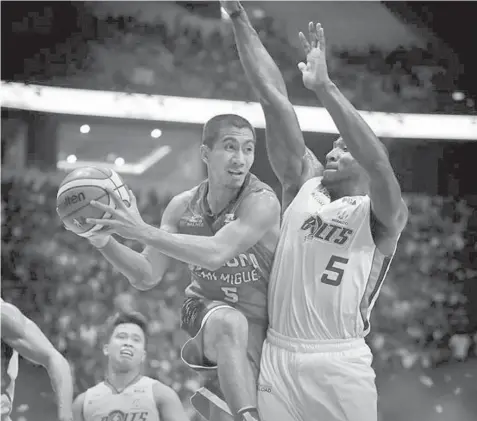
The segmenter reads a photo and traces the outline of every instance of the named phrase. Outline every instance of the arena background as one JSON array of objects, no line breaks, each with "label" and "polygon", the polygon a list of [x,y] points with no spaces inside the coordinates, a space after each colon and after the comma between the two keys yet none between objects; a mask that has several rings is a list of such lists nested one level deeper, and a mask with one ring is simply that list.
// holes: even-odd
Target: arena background
[{"label": "arena background", "polygon": [[[87,243],[62,230],[54,209],[57,185],[69,169],[91,162],[116,168],[139,196],[144,218],[157,224],[170,196],[197,183],[206,174],[198,156],[201,126],[198,122],[212,99],[241,102],[232,106],[257,120],[259,144],[253,172],[277,189],[278,185],[265,156],[261,118],[247,102],[255,100],[238,61],[229,25],[222,19],[218,2],[2,2],[2,298],[16,304],[41,327],[73,365],[77,394],[102,378],[101,327],[108,316],[120,308],[137,308],[150,318],[152,331],[147,372],[175,388],[191,412],[187,399],[198,384],[198,377],[181,363],[177,353],[186,336],[178,330],[178,310],[187,278],[183,265],[178,263],[159,287],[145,294],[134,290]],[[448,119],[444,136],[433,135],[432,124],[424,117],[408,138],[386,126],[386,121],[372,115],[381,130],[412,213],[373,316],[373,331],[367,339],[375,354],[381,420],[465,421],[477,418],[477,367],[476,216],[477,196],[475,163],[477,138],[475,66],[469,45],[472,38],[457,26],[475,32],[471,18],[477,14],[472,3],[368,2],[246,2],[246,7],[265,44],[283,72],[293,104],[310,107],[320,106],[302,86],[296,63],[301,60],[295,36],[312,19],[322,21],[326,32],[331,76],[359,110],[385,113],[398,121],[405,121],[405,113],[426,113]],[[13,420],[41,421],[54,419],[55,408],[46,372],[22,359]],[[154,119],[140,108],[143,103],[131,93],[143,93],[166,105],[170,96],[201,99],[203,109],[192,108],[179,118]],[[103,91],[115,92],[118,103],[132,105],[123,116],[114,106],[98,115],[88,115],[95,102],[80,102],[68,91],[62,91],[61,101],[51,101],[49,86],[87,90],[89,99]],[[311,123],[305,137],[308,145],[322,159],[336,135],[320,121]]]}]

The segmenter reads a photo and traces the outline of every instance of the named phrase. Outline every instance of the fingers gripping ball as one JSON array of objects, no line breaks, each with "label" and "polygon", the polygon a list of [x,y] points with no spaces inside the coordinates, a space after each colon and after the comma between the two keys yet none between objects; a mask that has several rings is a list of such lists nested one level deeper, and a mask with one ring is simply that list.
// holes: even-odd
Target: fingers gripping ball
[{"label": "fingers gripping ball", "polygon": [[105,189],[110,188],[116,194],[129,206],[130,202],[130,198],[127,187],[121,177],[114,171],[110,169],[89,167],[85,167],[74,170],[66,176],[61,184],[57,194],[57,212],[66,228],[83,237],[88,237],[100,231],[102,227],[98,225],[85,223],[87,218],[100,219],[109,219],[112,215],[90,205],[92,200],[108,205],[116,207],[115,202]]}]

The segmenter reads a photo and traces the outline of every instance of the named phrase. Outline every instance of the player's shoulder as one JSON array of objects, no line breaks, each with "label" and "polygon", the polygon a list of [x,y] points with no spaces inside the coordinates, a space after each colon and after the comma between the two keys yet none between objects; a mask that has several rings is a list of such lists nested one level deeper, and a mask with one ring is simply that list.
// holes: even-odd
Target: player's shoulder
[{"label": "player's shoulder", "polygon": [[99,394],[103,392],[108,389],[104,382],[102,381],[91,387],[85,390],[82,394],[78,395],[77,399],[78,398],[82,395],[84,395],[83,398],[88,395],[97,394]]},{"label": "player's shoulder", "polygon": [[150,379],[152,384],[152,388],[153,394],[155,400],[158,405],[173,400],[179,399],[177,392],[171,387],[155,379]]},{"label": "player's shoulder", "polygon": [[252,193],[256,192],[267,191],[276,196],[276,195],[272,187],[258,178],[255,174],[251,173],[250,172],[248,180],[246,182],[247,184],[245,189],[244,190],[245,192]]},{"label": "player's shoulder", "polygon": [[200,185],[190,189],[179,193],[172,198],[167,206],[167,210],[176,215],[182,215],[197,194]]},{"label": "player's shoulder", "polygon": [[73,401],[73,406],[80,407],[82,407],[85,401],[87,394],[90,389],[87,389],[87,390],[79,394]]},{"label": "player's shoulder", "polygon": [[237,212],[258,211],[263,211],[267,210],[273,213],[278,207],[278,211],[280,211],[280,202],[274,190],[267,184],[258,179],[255,175],[251,174],[247,186],[237,208]]}]

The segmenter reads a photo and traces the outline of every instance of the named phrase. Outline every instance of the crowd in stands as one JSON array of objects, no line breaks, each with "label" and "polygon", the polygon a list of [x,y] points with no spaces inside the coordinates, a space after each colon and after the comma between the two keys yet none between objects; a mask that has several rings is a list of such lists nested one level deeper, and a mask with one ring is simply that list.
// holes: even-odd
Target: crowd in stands
[{"label": "crowd in stands", "polygon": [[[184,264],[177,262],[162,283],[151,291],[141,292],[132,288],[124,277],[116,272],[89,243],[64,229],[55,211],[57,184],[45,175],[34,174],[21,177],[2,177],[2,297],[16,304],[29,316],[35,320],[58,348],[66,355],[74,366],[77,390],[83,391],[102,377],[101,328],[109,316],[120,309],[136,309],[148,316],[152,338],[148,349],[150,358],[148,368],[149,373],[175,388],[185,402],[199,383],[198,376],[181,362],[179,351],[187,335],[179,330],[179,310],[189,278]],[[468,341],[464,352],[456,339],[466,329],[465,299],[461,291],[464,280],[471,276],[455,256],[466,246],[465,231],[470,212],[464,203],[423,196],[407,196],[410,209],[409,223],[401,239],[395,259],[383,288],[372,319],[372,332],[367,339],[375,352],[375,366],[379,374],[396,366],[409,368],[418,365],[426,367],[449,359],[471,357],[476,351]],[[168,200],[152,193],[140,198],[143,217],[150,223],[159,224],[161,213]],[[139,251],[140,244],[125,242]]]},{"label": "crowd in stands", "polygon": [[[50,74],[29,75],[30,79],[39,78],[46,83],[88,89],[101,89],[158,94],[251,101],[256,99],[246,79],[236,51],[231,27],[216,19],[198,18],[182,8],[168,8],[164,7],[164,12],[152,23],[145,23],[133,16],[107,16],[95,19],[96,37],[81,48],[72,42],[59,45],[44,60],[58,65],[48,67]],[[370,46],[368,51],[330,51],[328,65],[332,78],[358,109],[371,111],[425,113],[429,112],[470,113],[475,111],[473,100],[465,97],[456,102],[451,95],[459,89],[455,85],[458,65],[443,58],[436,46],[430,44],[425,48],[399,48],[389,54]],[[270,17],[251,11],[252,22],[267,49],[275,60],[283,74],[293,103],[301,105],[316,105],[316,99],[303,87],[297,63],[303,60],[301,51],[291,45],[278,24]],[[86,58],[77,54],[87,48]],[[69,66],[65,75],[65,62]]]}]

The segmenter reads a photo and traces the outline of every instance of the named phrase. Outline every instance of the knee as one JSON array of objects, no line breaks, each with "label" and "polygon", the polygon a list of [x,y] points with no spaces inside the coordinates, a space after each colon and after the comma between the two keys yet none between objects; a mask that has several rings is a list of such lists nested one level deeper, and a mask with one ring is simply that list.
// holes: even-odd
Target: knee
[{"label": "knee", "polygon": [[248,338],[248,322],[245,316],[240,312],[236,310],[226,310],[221,316],[218,322],[217,337],[217,345],[229,345],[245,347],[247,346]]}]

